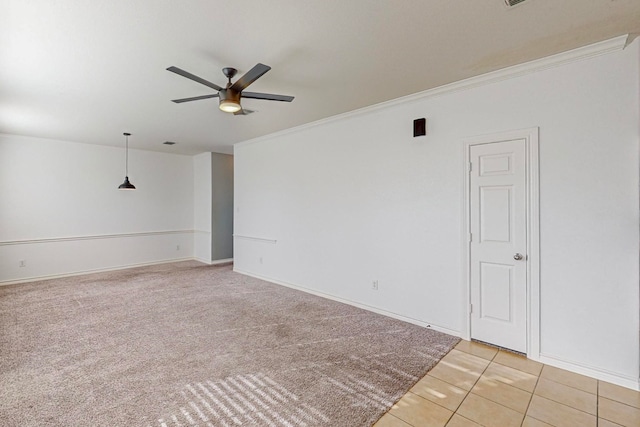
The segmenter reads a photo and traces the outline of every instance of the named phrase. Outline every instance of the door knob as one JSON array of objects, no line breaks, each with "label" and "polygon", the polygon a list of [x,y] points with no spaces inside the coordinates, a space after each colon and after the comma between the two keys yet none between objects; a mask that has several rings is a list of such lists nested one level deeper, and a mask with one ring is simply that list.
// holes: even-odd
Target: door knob
[{"label": "door knob", "polygon": [[523,259],[523,255],[519,253],[516,253],[513,258],[515,259],[513,260],[521,260]]}]

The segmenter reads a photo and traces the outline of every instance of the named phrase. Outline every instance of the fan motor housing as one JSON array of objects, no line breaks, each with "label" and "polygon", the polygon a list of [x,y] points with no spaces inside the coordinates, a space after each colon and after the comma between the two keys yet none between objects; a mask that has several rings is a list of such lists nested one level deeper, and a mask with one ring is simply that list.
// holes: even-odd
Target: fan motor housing
[{"label": "fan motor housing", "polygon": [[234,101],[238,103],[240,103],[240,93],[236,91],[229,89],[224,89],[219,91],[219,94],[220,102],[227,101]]}]

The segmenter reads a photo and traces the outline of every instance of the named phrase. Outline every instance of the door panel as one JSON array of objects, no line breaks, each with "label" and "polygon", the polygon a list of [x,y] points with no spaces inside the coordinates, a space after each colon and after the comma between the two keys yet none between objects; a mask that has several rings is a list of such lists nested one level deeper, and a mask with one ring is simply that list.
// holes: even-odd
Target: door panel
[{"label": "door panel", "polygon": [[512,198],[511,196],[512,186],[487,186],[485,187],[480,187],[480,233],[479,237],[482,242],[502,242],[507,243],[511,241],[511,231],[512,225],[511,210]]},{"label": "door panel", "polygon": [[501,154],[482,156],[480,159],[480,167],[479,174],[483,177],[495,175],[513,174],[512,166],[513,162],[511,153],[499,153]]},{"label": "door panel", "polygon": [[[526,308],[527,285],[526,280],[526,194],[525,181],[526,163],[524,138],[514,140],[469,146],[471,163],[469,200],[471,241],[470,248],[471,301],[473,309],[471,315],[471,337],[521,352],[526,352],[527,317]],[[522,254],[522,260],[513,259],[515,254]]]},{"label": "door panel", "polygon": [[513,267],[509,265],[505,265],[489,263],[481,263],[480,270],[480,288],[479,315],[481,319],[488,318],[499,321],[512,322],[512,309],[513,297],[512,284],[513,286],[512,273]]}]

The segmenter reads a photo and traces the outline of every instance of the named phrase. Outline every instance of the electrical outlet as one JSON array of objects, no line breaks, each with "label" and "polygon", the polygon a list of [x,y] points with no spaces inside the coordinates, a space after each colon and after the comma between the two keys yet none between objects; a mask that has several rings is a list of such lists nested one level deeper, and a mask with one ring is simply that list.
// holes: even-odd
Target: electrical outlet
[{"label": "electrical outlet", "polygon": [[263,264],[263,257],[260,257],[259,259],[259,263],[262,264]]},{"label": "electrical outlet", "polygon": [[180,245],[176,245],[176,251],[180,251]]},{"label": "electrical outlet", "polygon": [[24,260],[20,260],[19,263],[19,267],[26,267],[26,261]]},{"label": "electrical outlet", "polygon": [[376,290],[376,292],[379,288],[379,285],[378,280],[374,280],[372,283],[372,290]]}]

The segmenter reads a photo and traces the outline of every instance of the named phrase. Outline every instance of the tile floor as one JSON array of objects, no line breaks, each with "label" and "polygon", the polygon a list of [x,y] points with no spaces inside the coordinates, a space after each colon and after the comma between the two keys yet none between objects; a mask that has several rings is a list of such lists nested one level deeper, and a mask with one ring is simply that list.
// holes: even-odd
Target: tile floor
[{"label": "tile floor", "polygon": [[640,393],[608,383],[529,360],[523,357],[474,342],[462,341],[446,356],[374,425],[374,427],[472,427],[476,426],[499,427],[521,426],[525,427],[564,426],[591,427],[640,427]]}]

